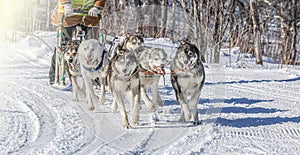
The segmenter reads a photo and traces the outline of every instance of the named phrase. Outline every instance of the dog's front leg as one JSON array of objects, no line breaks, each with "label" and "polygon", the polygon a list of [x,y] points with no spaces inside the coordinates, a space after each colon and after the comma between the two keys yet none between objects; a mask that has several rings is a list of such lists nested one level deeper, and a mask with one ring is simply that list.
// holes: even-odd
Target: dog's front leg
[{"label": "dog's front leg", "polygon": [[92,101],[93,93],[95,92],[92,92],[93,88],[92,89],[92,84],[90,78],[87,77],[83,75],[82,77],[83,77],[84,84],[86,88],[86,97],[87,101],[90,106],[89,105],[89,110],[92,111],[95,109],[93,105],[93,99]]},{"label": "dog's front leg", "polygon": [[161,108],[163,106],[163,102],[159,94],[158,89],[158,82],[154,82],[150,87],[151,87],[151,91],[153,96],[153,100],[152,100],[155,104],[156,105],[160,106]]},{"label": "dog's front leg", "polygon": [[140,111],[141,107],[140,100],[140,90],[138,86],[137,88],[132,90],[133,101],[132,116],[133,117],[131,117],[134,124],[134,125],[138,125]]},{"label": "dog's front leg", "polygon": [[117,112],[118,106],[118,105],[115,98],[113,98],[113,101],[111,106],[112,110],[113,113]]},{"label": "dog's front leg", "polygon": [[100,90],[101,90],[100,95],[98,101],[98,103],[103,104],[105,103],[105,78],[100,78],[101,81],[99,82],[101,83]]},{"label": "dog's front leg", "polygon": [[81,86],[81,87],[77,84],[79,88],[78,90],[79,96],[84,97],[82,98],[86,98],[86,89],[84,79]]},{"label": "dog's front leg", "polygon": [[179,101],[180,105],[181,103],[181,109],[182,107],[181,112],[181,118],[184,118],[183,122],[184,120],[184,122],[190,120],[191,118],[191,114],[189,109],[189,105],[188,105],[186,93],[182,92],[184,94],[180,97],[182,97]]},{"label": "dog's front leg", "polygon": [[130,125],[128,121],[128,118],[125,107],[124,102],[125,101],[123,96],[121,94],[125,92],[118,92],[118,95],[115,96],[116,100],[117,103],[119,108],[122,120],[123,127],[126,129],[129,129],[130,127]]},{"label": "dog's front leg", "polygon": [[148,107],[150,110],[155,110],[155,107],[151,100],[149,98],[147,94],[146,95],[146,90],[145,86],[141,86],[141,91],[140,89],[141,93],[141,96],[145,103]]},{"label": "dog's front leg", "polygon": [[175,92],[177,101],[178,101],[181,107],[181,116],[179,120],[179,121],[183,121],[184,122],[190,119],[191,117],[191,116],[187,103],[187,96],[185,90],[182,90],[182,88],[178,82],[178,77],[175,75],[171,75],[171,82]]},{"label": "dog's front leg", "polygon": [[77,78],[75,76],[71,76],[72,88],[73,101],[79,101],[78,95],[79,91],[78,85],[77,82]]},{"label": "dog's front leg", "polygon": [[181,116],[179,120],[180,122],[184,122],[190,120],[191,116],[189,108],[187,102],[187,96],[185,92],[185,91],[177,89],[174,89],[176,94],[177,101],[178,101],[181,107]]},{"label": "dog's front leg", "polygon": [[194,119],[193,124],[198,125],[202,123],[199,121],[198,114],[198,110],[197,106],[199,101],[199,98],[201,93],[200,91],[198,92],[194,92],[189,103],[190,105],[191,111]]}]

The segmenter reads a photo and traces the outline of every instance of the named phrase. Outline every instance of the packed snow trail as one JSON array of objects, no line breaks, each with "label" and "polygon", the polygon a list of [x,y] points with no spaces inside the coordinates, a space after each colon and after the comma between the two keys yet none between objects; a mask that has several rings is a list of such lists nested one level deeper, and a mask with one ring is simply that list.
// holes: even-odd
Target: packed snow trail
[{"label": "packed snow trail", "polygon": [[[275,65],[269,64],[269,67],[238,68],[234,67],[227,68],[220,65],[210,64],[206,66],[206,81],[198,107],[199,111],[199,117],[203,124],[195,127],[190,123],[179,123],[180,107],[176,101],[169,77],[166,75],[166,86],[163,85],[164,81],[159,84],[159,93],[164,101],[164,106],[155,112],[150,111],[143,103],[141,112],[140,125],[134,126],[128,130],[122,129],[120,114],[111,112],[112,97],[108,92],[105,105],[96,104],[93,112],[89,111],[85,100],[81,98],[79,102],[73,102],[71,92],[66,92],[53,89],[48,86],[48,76],[51,54],[42,42],[33,37],[28,37],[18,43],[0,48],[0,140],[0,154],[233,154],[299,154],[300,136],[300,67],[287,67],[280,69]],[[172,57],[175,45],[168,40],[159,39],[155,40],[146,40],[146,44],[159,46],[165,49]],[[52,46],[54,38],[47,38]]]}]

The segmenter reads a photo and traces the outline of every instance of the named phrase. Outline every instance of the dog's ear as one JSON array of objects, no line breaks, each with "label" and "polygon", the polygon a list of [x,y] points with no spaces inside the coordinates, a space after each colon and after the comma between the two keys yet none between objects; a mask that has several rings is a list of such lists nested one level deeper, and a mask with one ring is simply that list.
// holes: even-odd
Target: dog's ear
[{"label": "dog's ear", "polygon": [[189,38],[184,38],[180,40],[180,45],[190,44],[189,43],[191,42]]},{"label": "dog's ear", "polygon": [[67,47],[68,46],[72,45],[72,41],[68,41],[67,43]]},{"label": "dog's ear", "polygon": [[125,37],[126,37],[126,38],[131,36],[131,33],[129,32],[128,31]]},{"label": "dog's ear", "polygon": [[142,42],[140,43],[144,43],[144,37],[141,35],[136,36],[138,37],[138,39]]},{"label": "dog's ear", "polygon": [[81,41],[79,40],[75,40],[74,43],[76,45],[80,45]]},{"label": "dog's ear", "polygon": [[186,43],[186,41],[184,40],[180,40],[180,46],[187,44]]},{"label": "dog's ear", "polygon": [[119,43],[116,48],[117,50],[117,55],[123,55],[124,53],[124,52],[122,47]]},{"label": "dog's ear", "polygon": [[73,40],[73,44],[74,48],[78,48],[81,42],[79,41],[81,40],[75,40],[74,42]]},{"label": "dog's ear", "polygon": [[134,35],[139,39],[143,42],[141,43],[144,43],[144,39],[142,38],[144,38],[144,34],[142,33],[135,32],[135,34]]}]

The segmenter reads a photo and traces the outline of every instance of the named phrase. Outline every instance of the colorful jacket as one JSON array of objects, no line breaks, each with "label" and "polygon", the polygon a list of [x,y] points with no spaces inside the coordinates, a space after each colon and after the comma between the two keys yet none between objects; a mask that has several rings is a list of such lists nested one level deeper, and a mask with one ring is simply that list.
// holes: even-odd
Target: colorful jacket
[{"label": "colorful jacket", "polygon": [[[106,0],[58,0],[58,2],[56,8],[54,12],[53,19],[52,21],[53,25],[58,26],[64,12],[63,4],[67,4],[68,3],[72,4],[73,9],[76,10],[88,12],[91,7],[95,6],[100,8],[104,8],[106,3]],[[75,15],[73,16],[64,18],[63,22],[63,26],[66,27],[72,26],[80,23],[87,26],[98,26],[99,19],[98,17],[94,17],[88,16],[84,17],[79,15]]]}]

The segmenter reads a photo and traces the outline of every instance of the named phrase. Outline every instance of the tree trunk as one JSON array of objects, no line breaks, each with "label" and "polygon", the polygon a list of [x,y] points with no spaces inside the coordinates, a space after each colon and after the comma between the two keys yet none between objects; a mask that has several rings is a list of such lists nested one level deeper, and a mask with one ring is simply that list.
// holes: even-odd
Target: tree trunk
[{"label": "tree trunk", "polygon": [[160,37],[166,37],[167,31],[167,21],[168,9],[167,11],[168,5],[168,0],[162,0],[162,5],[161,3],[162,11],[162,21],[161,28]]},{"label": "tree trunk", "polygon": [[256,1],[254,0],[250,0],[250,10],[253,26],[254,40],[254,48],[256,59],[256,64],[264,65],[263,64],[262,58],[261,43],[261,32],[260,27],[258,21],[259,23],[259,17],[258,15]]}]

